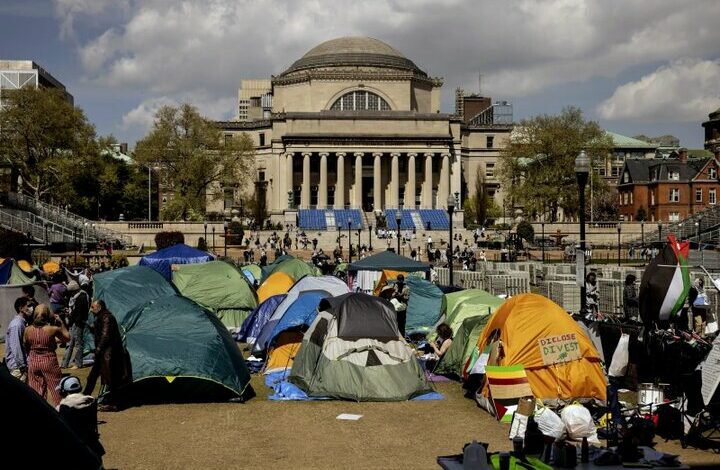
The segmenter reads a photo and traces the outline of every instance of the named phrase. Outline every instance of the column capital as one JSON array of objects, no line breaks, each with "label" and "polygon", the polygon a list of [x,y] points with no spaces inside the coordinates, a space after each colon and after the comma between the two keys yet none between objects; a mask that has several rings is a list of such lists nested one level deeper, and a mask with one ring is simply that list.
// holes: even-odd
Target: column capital
[{"label": "column capital", "polygon": [[417,155],[417,153],[411,152],[409,153],[407,153],[407,157],[416,157]]},{"label": "column capital", "polygon": [[373,155],[373,157],[377,158],[382,157],[383,153],[381,152],[375,152],[371,155]]},{"label": "column capital", "polygon": [[336,156],[339,157],[345,157],[347,155],[346,152],[336,152]]},{"label": "column capital", "polygon": [[441,154],[441,157],[445,158],[448,157],[448,159],[451,155],[451,154],[446,152]]},{"label": "column capital", "polygon": [[361,157],[362,157],[364,156],[364,152],[354,152],[354,154],[353,154],[356,158]]},{"label": "column capital", "polygon": [[313,154],[310,152],[303,152],[302,155],[304,157],[309,157]]},{"label": "column capital", "polygon": [[423,156],[428,157],[434,157],[435,154],[432,152],[427,152],[423,154],[425,155]]},{"label": "column capital", "polygon": [[287,158],[292,158],[294,156],[294,152],[293,152],[287,151],[289,152],[285,152],[284,155]]},{"label": "column capital", "polygon": [[393,157],[400,157],[401,154],[397,152],[392,153],[390,154],[392,158]]},{"label": "column capital", "polygon": [[319,155],[321,157],[328,157],[329,155],[329,153],[327,152],[320,152]]}]

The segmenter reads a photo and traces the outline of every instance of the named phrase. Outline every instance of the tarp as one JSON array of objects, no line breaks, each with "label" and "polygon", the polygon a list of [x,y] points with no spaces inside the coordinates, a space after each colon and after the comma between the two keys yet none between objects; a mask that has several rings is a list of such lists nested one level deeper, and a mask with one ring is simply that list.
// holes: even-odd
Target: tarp
[{"label": "tarp", "polygon": [[325,294],[327,296],[338,296],[349,292],[347,285],[338,278],[331,276],[325,276],[317,277],[307,276],[297,281],[288,292],[286,297],[275,310],[273,314],[261,332],[254,346],[254,351],[265,351],[269,345],[268,340],[271,336],[276,324],[280,321],[290,307],[303,292],[313,291]]},{"label": "tarp", "polygon": [[[25,285],[0,285],[0,342],[4,342],[8,325],[16,313],[14,309],[14,304],[16,299],[23,296],[22,287]],[[49,298],[45,289],[41,284],[34,285],[31,283],[26,285],[32,285],[35,290],[35,299],[40,303],[44,303],[49,305]]]},{"label": "tarp", "polygon": [[[576,399],[594,399],[606,401],[606,382],[599,356],[593,344],[576,322],[559,306],[545,297],[535,294],[521,294],[505,301],[492,316],[478,340],[478,348],[481,352],[488,343],[494,331],[499,330],[505,356],[500,360],[500,366],[523,365],[528,377],[534,396],[539,399],[564,402]],[[487,386],[482,393],[487,397]]]},{"label": "tarp", "polygon": [[328,397],[360,401],[403,401],[432,391],[419,364],[414,351],[400,336],[393,307],[384,299],[360,293],[351,293],[323,301],[318,316],[303,337],[302,346],[296,356],[287,381],[298,387],[310,397]]},{"label": "tarp", "polygon": [[285,273],[279,272],[271,275],[261,284],[257,291],[258,302],[262,303],[270,297],[281,294],[286,294],[291,289],[295,282],[292,277]]},{"label": "tarp", "polygon": [[93,282],[94,298],[103,299],[106,303],[109,310],[114,313],[121,312],[127,312],[137,307],[159,298],[178,294],[171,284],[166,281],[159,273],[149,267],[143,266],[130,266],[124,268],[98,273],[93,276]]},{"label": "tarp", "polygon": [[284,273],[290,276],[294,280],[296,281],[305,276],[318,276],[321,274],[319,269],[303,261],[288,255],[286,255],[279,258],[273,263],[263,268],[263,279],[266,279],[274,273]]},{"label": "tarp", "polygon": [[184,244],[177,244],[152,253],[141,258],[139,265],[151,267],[164,276],[169,282],[172,278],[171,271],[171,265],[176,264],[185,264],[202,263],[214,260],[213,256],[208,253],[189,246]]},{"label": "tarp", "polygon": [[479,316],[472,316],[463,320],[461,324],[453,329],[454,335],[452,339],[452,343],[446,352],[439,360],[433,372],[437,374],[442,374],[446,375],[453,374],[461,376],[464,365],[470,357],[479,337],[490,318],[490,314]]},{"label": "tarp", "polygon": [[245,277],[232,265],[223,261],[211,261],[206,263],[199,264],[179,265],[173,270],[173,283],[181,294],[216,314],[221,321],[226,327],[236,329],[240,327],[249,314],[257,305],[256,295]]},{"label": "tarp", "polygon": [[390,270],[407,272],[424,271],[429,271],[430,267],[428,264],[412,260],[411,258],[405,257],[389,251],[384,251],[350,264],[348,270],[353,271],[369,270],[376,271]]},{"label": "tarp", "polygon": [[431,331],[433,326],[437,323],[442,311],[444,295],[440,289],[434,284],[426,280],[413,277],[406,277],[405,282],[409,289],[410,294],[407,308],[406,327],[406,332],[426,332]]},{"label": "tarp", "polygon": [[238,341],[246,342],[250,344],[254,344],[263,328],[278,306],[285,298],[287,294],[278,294],[267,299],[256,307],[242,324],[238,337]]},{"label": "tarp", "polygon": [[[103,468],[101,459],[85,444],[60,416],[60,415],[47,401],[25,384],[11,376],[4,363],[0,363],[0,390],[2,390],[1,411],[5,425],[12,423],[12,436],[22,436],[26,438],[37,435],[40,428],[45,433],[48,439],[43,439],[42,448],[26,457],[28,467],[41,468],[52,468],[66,465],[59,463],[59,456],[66,456],[64,461],[69,467],[80,470],[99,470]],[[20,449],[33,448],[30,444],[19,443],[15,445]],[[9,468],[15,466],[8,463]]]}]

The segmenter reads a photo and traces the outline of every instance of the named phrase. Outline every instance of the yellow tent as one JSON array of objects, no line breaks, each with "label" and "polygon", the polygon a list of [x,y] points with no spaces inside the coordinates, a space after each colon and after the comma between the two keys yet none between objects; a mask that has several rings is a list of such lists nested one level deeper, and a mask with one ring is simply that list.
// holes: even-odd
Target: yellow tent
[{"label": "yellow tent", "polygon": [[270,275],[257,290],[258,304],[260,304],[268,298],[274,295],[287,293],[294,284],[294,280],[287,274],[282,272],[277,272]]},{"label": "yellow tent", "polygon": [[28,261],[24,260],[19,260],[18,262],[17,260],[17,265],[22,271],[26,273],[30,273],[34,270],[32,266]]},{"label": "yellow tent", "polygon": [[275,340],[273,348],[268,353],[268,358],[265,367],[265,373],[292,368],[294,359],[300,348],[304,334],[297,330],[288,330],[279,334]]},{"label": "yellow tent", "polygon": [[[545,297],[535,294],[522,294],[507,300],[494,313],[478,340],[478,347],[481,352],[488,344],[495,330],[499,330],[504,354],[498,365],[502,366],[523,365],[535,398],[553,401],[568,401],[574,399],[594,399],[606,401],[606,380],[602,369],[601,360],[593,344],[573,318],[559,306]],[[482,393],[488,397],[488,389],[486,384]]]},{"label": "yellow tent", "polygon": [[388,281],[396,280],[398,275],[402,274],[403,276],[407,277],[407,273],[402,271],[383,270],[380,278],[377,282],[373,291],[373,295],[378,296],[384,286],[388,284]]},{"label": "yellow tent", "polygon": [[60,269],[60,268],[59,264],[53,261],[49,261],[42,265],[42,270],[46,273],[50,275],[57,273]]}]

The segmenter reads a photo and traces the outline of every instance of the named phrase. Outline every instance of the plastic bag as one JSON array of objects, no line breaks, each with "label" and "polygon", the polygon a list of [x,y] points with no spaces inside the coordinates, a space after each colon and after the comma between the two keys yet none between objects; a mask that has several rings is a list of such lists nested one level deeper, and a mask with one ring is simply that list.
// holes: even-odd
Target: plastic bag
[{"label": "plastic bag", "polygon": [[516,412],[514,412],[509,434],[509,439],[513,440],[512,439],[517,436],[524,438],[526,432],[528,420],[528,416]]},{"label": "plastic bag", "polygon": [[580,404],[570,404],[563,409],[561,413],[561,419],[565,426],[569,439],[580,441],[584,438],[587,438],[588,442],[595,444],[599,444],[595,425],[589,410]]},{"label": "plastic bag", "polygon": [[552,410],[546,407],[540,407],[535,413],[534,418],[537,423],[539,428],[543,435],[554,438],[557,440],[562,440],[566,433],[565,425],[560,417]]},{"label": "plastic bag", "polygon": [[625,376],[629,358],[629,340],[630,338],[628,334],[622,334],[613,355],[608,371],[608,375],[612,377],[621,377]]}]

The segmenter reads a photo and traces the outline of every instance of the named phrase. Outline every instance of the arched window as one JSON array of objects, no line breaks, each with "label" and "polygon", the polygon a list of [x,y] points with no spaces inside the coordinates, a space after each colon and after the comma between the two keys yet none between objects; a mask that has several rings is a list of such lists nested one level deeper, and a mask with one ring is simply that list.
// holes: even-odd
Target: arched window
[{"label": "arched window", "polygon": [[391,109],[387,102],[381,97],[374,93],[367,91],[353,91],[348,93],[347,93],[336,100],[330,108],[332,110],[350,110],[354,111],[361,110],[369,110],[382,111]]}]

